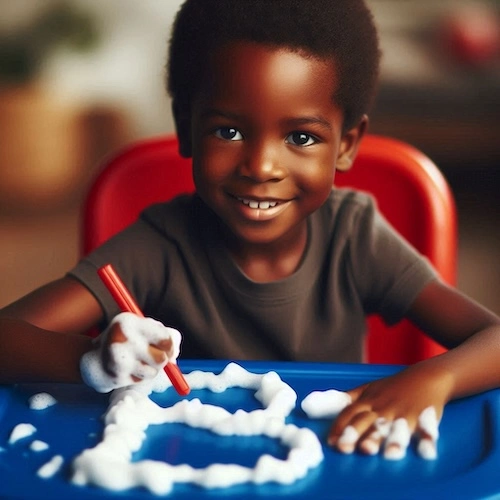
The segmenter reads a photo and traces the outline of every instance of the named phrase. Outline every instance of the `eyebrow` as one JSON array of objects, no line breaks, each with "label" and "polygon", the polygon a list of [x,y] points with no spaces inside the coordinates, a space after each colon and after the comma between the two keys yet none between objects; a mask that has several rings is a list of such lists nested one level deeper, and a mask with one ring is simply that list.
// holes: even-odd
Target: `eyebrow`
[{"label": "eyebrow", "polygon": [[320,116],[303,116],[305,117],[290,118],[285,121],[292,126],[313,125],[317,125],[329,131],[333,130],[330,122]]},{"label": "eyebrow", "polygon": [[[333,128],[330,122],[321,116],[303,116],[299,117],[292,117],[284,119],[283,122],[284,123],[291,127],[298,127],[306,125],[316,125],[326,130],[331,131]],[[215,117],[220,117],[235,120],[241,119],[241,116],[238,114],[220,110],[213,108],[209,108],[204,110],[201,116],[203,119],[207,119]]]},{"label": "eyebrow", "polygon": [[205,110],[201,113],[201,118],[206,119],[217,117],[228,118],[226,119],[236,120],[240,118],[240,115],[233,113],[228,112],[219,110],[213,108],[209,108]]}]

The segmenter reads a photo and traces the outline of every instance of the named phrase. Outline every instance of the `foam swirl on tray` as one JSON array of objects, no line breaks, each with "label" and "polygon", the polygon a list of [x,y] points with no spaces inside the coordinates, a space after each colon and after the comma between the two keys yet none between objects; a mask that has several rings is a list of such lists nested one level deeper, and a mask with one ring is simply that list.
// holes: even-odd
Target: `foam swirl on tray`
[{"label": "foam swirl on tray", "polygon": [[[238,410],[233,414],[221,407],[202,403],[199,399],[183,400],[170,407],[164,408],[152,401],[146,393],[130,388],[120,389],[113,392],[105,418],[105,427],[102,441],[93,448],[85,450],[74,460],[72,482],[79,485],[91,484],[113,490],[123,490],[135,487],[143,487],[156,494],[168,494],[176,483],[193,483],[206,488],[223,488],[245,483],[261,484],[271,482],[290,484],[303,477],[323,460],[322,446],[314,432],[307,428],[300,428],[292,424],[286,424],[285,420],[295,406],[297,397],[295,391],[281,379],[276,372],[261,374],[251,373],[235,363],[230,363],[220,374],[198,371],[185,375],[191,389],[208,389],[214,392],[221,392],[231,387],[238,387],[255,390],[255,396],[262,404],[264,408],[251,411]],[[212,464],[205,468],[194,468],[188,464],[175,465],[153,460],[131,461],[132,454],[140,449],[146,437],[145,431],[149,425],[160,425],[170,423],[183,423],[189,426],[207,429],[219,435],[267,436],[278,440],[290,449],[286,459],[282,460],[267,454],[261,455],[253,469],[236,464]]]}]

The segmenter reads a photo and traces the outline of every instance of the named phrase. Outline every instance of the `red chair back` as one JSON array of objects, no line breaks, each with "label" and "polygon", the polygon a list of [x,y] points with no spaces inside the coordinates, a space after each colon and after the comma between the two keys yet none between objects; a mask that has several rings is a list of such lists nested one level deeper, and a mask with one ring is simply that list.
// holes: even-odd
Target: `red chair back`
[{"label": "red chair back", "polygon": [[[412,146],[389,138],[369,135],[364,138],[352,170],[336,173],[335,185],[353,187],[373,194],[381,211],[399,232],[430,260],[446,282],[456,284],[457,229],[456,210],[452,194],[444,177],[432,161]],[[194,188],[191,172],[191,160],[180,157],[176,136],[165,136],[137,142],[104,161],[103,166],[91,187],[84,206],[82,244],[83,254],[88,253],[135,220],[142,209],[153,203],[170,199],[178,194],[192,192]],[[369,330],[366,360],[371,363],[410,364],[445,350],[425,336],[406,320],[388,328],[377,315],[369,318]]]}]

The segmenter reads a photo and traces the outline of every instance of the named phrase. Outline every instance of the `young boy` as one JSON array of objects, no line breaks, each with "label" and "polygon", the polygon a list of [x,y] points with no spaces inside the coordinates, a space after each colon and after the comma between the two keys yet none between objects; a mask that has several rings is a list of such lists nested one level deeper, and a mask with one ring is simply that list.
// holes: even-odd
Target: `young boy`
[{"label": "young boy", "polygon": [[[379,56],[377,37],[371,16],[362,0],[187,0],[176,19],[171,42],[168,80],[182,155],[192,157],[196,194],[148,208],[137,222],[79,263],[67,276],[36,291],[2,310],[0,329],[0,382],[49,380],[68,382],[81,381],[80,360],[97,353],[98,364],[113,388],[125,383],[116,377],[120,364],[112,347],[130,336],[120,314],[94,345],[84,333],[95,325],[106,326],[119,312],[95,271],[110,261],[134,295],[144,313],[183,332],[182,357],[360,362],[366,314],[378,311],[389,323],[408,318],[451,351],[409,367],[396,375],[350,391],[353,401],[336,419],[328,441],[343,451],[376,452],[381,444],[380,423],[405,419],[410,433],[424,433],[417,420],[425,409],[434,408],[438,420],[447,401],[500,386],[500,319],[442,282],[432,268],[382,219],[370,197],[350,191],[331,189],[335,170],[349,170],[368,124],[367,114],[377,83]],[[146,318],[142,321],[143,354],[131,364],[126,383],[154,376],[168,357],[176,357],[168,332],[152,340]]]}]

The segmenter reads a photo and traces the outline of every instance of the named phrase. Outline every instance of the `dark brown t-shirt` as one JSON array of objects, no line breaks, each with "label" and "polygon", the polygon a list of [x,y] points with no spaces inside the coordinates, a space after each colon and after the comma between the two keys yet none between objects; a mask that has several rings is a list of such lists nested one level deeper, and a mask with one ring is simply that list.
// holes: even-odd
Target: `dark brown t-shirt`
[{"label": "dark brown t-shirt", "polygon": [[97,268],[111,262],[133,294],[144,313],[180,330],[183,335],[181,358],[203,358],[354,362],[362,361],[366,314],[379,312],[388,323],[399,322],[423,287],[437,276],[431,265],[398,235],[378,212],[370,196],[344,189],[334,189],[325,204],[308,219],[309,237],[306,252],[297,271],[286,279],[269,283],[257,283],[245,276],[230,257],[224,246],[219,220],[197,196],[182,196],[168,203],[154,205],[143,212],[140,219],[80,262],[70,273],[88,287],[101,303],[108,321],[120,311],[96,274]]}]

